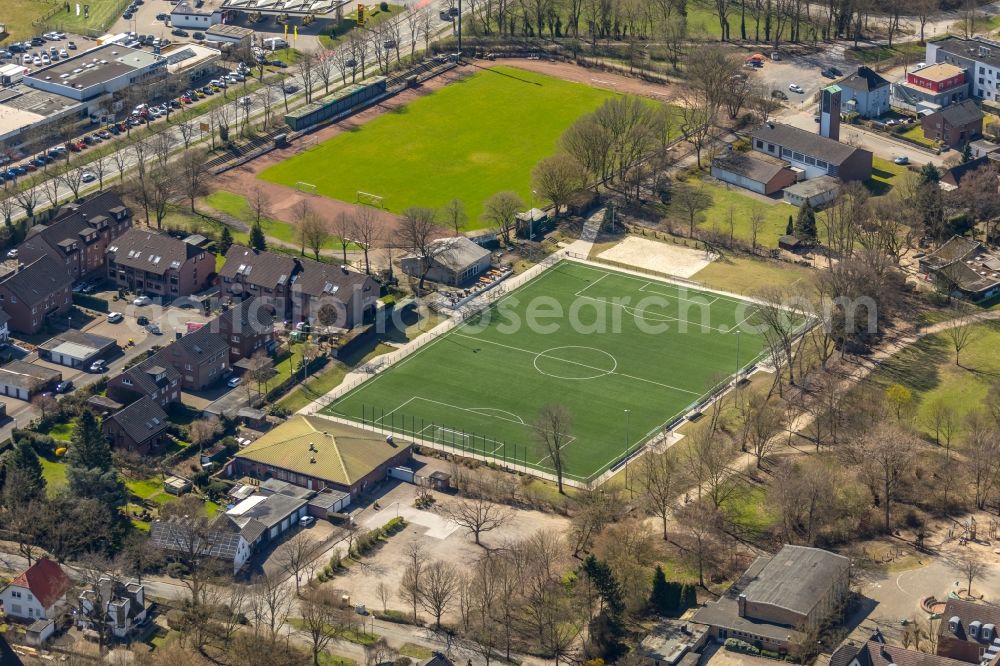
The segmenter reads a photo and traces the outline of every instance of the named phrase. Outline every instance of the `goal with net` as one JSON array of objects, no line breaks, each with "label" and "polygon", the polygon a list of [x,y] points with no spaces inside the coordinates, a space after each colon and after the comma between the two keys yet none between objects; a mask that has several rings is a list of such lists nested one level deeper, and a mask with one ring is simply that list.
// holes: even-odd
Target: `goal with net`
[{"label": "goal with net", "polygon": [[384,208],[384,202],[382,196],[357,190],[356,198],[356,202],[361,204],[375,207],[380,209]]},{"label": "goal with net", "polygon": [[296,189],[302,192],[315,195],[317,192],[317,185],[301,181],[296,182]]}]

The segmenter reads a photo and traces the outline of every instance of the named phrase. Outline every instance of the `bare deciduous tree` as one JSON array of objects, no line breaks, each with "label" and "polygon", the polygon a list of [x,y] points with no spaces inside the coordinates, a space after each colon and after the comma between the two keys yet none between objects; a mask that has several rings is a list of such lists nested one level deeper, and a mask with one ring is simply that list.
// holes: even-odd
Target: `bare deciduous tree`
[{"label": "bare deciduous tree", "polygon": [[511,519],[512,514],[506,507],[478,498],[467,501],[456,501],[445,508],[445,515],[453,522],[464,529],[473,536],[476,545],[481,545],[480,540],[481,535],[502,527]]},{"label": "bare deciduous tree", "polygon": [[491,196],[484,204],[483,219],[497,228],[505,244],[510,245],[512,241],[512,236],[516,228],[517,220],[517,213],[525,209],[525,204],[515,192],[507,191],[502,191]]},{"label": "bare deciduous tree", "polygon": [[536,435],[545,448],[547,455],[542,461],[547,466],[551,464],[557,478],[558,492],[564,495],[563,482],[563,472],[566,460],[565,445],[571,440],[572,416],[569,410],[565,405],[553,403],[544,406],[534,427]]},{"label": "bare deciduous tree", "polygon": [[441,561],[435,561],[426,567],[423,573],[421,589],[421,603],[425,610],[435,618],[435,629],[441,629],[441,617],[446,613],[453,603],[458,593],[460,577],[454,566],[449,563]]}]

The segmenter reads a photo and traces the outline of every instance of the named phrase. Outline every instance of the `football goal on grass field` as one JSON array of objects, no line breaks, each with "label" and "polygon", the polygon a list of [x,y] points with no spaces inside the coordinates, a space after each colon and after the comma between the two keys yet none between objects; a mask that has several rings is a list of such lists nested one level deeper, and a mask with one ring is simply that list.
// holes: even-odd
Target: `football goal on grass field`
[{"label": "football goal on grass field", "polygon": [[310,194],[316,194],[317,190],[316,185],[302,181],[298,181],[296,184],[296,189],[302,192]]},{"label": "football goal on grass field", "polygon": [[405,437],[432,441],[459,452],[475,454],[500,463],[553,473],[552,461],[537,425],[544,405],[559,402],[571,413],[572,423],[562,449],[565,478],[583,483],[592,481],[730,381],[735,373],[754,365],[764,349],[764,338],[747,327],[758,307],[749,301],[565,260],[329,405],[324,411]]}]

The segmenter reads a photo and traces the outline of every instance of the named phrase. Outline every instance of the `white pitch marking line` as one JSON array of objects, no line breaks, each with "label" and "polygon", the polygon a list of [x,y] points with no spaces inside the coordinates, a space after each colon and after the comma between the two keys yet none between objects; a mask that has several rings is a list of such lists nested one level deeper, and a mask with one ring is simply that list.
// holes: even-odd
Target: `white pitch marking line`
[{"label": "white pitch marking line", "polygon": [[578,296],[582,296],[582,293],[602,280],[610,275],[610,273],[604,273],[598,278],[592,282],[589,283],[584,287],[574,294],[574,295]]},{"label": "white pitch marking line", "polygon": [[[682,392],[697,396],[701,395],[700,393],[669,385],[645,378],[617,372],[610,372],[606,374],[612,374],[627,378],[660,386],[668,389]],[[534,356],[542,356],[545,352],[537,352],[477,337],[464,334],[456,333],[458,336],[507,348]],[[557,357],[548,357],[564,362],[597,371],[605,372],[605,369],[570,360]]]}]

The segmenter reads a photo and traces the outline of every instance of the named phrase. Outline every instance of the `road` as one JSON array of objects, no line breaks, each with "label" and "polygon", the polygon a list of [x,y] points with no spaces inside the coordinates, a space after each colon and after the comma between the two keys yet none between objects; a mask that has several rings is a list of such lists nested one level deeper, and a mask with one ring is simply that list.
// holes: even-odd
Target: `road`
[{"label": "road", "polygon": [[[249,78],[247,81],[230,87],[226,94],[229,100],[225,105],[231,126],[237,114],[237,100],[244,96],[246,87],[253,82]],[[288,73],[283,83],[295,85],[298,90],[289,96],[289,104],[297,106],[304,101],[303,83],[302,77],[294,73],[294,67],[283,71]],[[265,107],[264,94],[260,91],[248,93],[251,100],[249,115],[251,121],[259,120],[263,116]],[[410,32],[406,21],[400,18],[400,52],[406,52],[411,43],[420,40]],[[182,151],[177,149],[184,146],[181,132],[176,125],[171,124],[171,128],[164,131],[172,138],[175,152],[171,159],[176,159]],[[272,92],[271,109],[272,114],[284,114],[284,103],[280,90],[275,97]],[[126,149],[125,170],[126,175],[130,174],[136,169],[137,159],[134,151]],[[70,200],[73,196],[72,189],[57,179],[58,183],[58,194],[60,202]],[[111,162],[104,180],[112,183],[118,176],[117,165]],[[451,32],[450,24],[442,22],[432,40]],[[439,9],[447,6],[446,0],[437,0],[427,5],[435,15]],[[44,194],[44,185],[38,184],[33,189],[39,193],[38,202],[45,202],[49,200]],[[15,221],[25,217],[24,209],[18,204],[14,208],[13,217]],[[313,89],[319,91],[323,87],[314,71],[313,75]],[[97,190],[99,186],[95,183],[81,189],[81,194]],[[335,68],[331,81],[341,81],[342,70]],[[166,120],[161,119],[153,121],[152,126],[168,124]],[[367,70],[375,73],[376,66],[373,60]],[[119,137],[115,139],[124,149],[126,143]],[[148,162],[151,156],[148,148],[144,160]],[[200,139],[199,143],[204,143],[206,139]],[[81,153],[80,157],[86,157],[86,153]],[[346,74],[350,79],[350,71]]]}]

